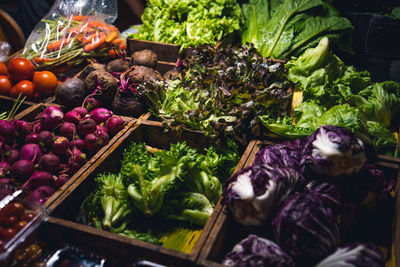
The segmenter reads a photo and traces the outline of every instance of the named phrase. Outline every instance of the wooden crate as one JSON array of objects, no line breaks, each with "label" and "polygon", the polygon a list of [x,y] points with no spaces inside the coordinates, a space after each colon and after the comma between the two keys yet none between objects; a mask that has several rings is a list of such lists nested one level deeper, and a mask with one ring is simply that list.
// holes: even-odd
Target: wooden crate
[{"label": "wooden crate", "polygon": [[[245,227],[236,222],[227,207],[223,206],[205,243],[200,253],[197,264],[201,266],[214,267],[224,267],[221,263],[226,253],[230,252],[237,243],[250,234],[256,234],[260,229]],[[392,158],[378,155],[375,160],[375,164],[382,168],[391,172],[397,176],[396,201],[395,213],[394,217],[392,233],[392,238],[395,254],[395,259],[391,259],[397,263],[393,266],[400,266],[400,198],[399,194],[400,186],[400,161],[396,160]],[[250,166],[253,162],[256,154],[260,148],[267,144],[272,144],[272,142],[264,141],[257,141],[253,149],[246,162],[245,166]],[[387,231],[391,231],[391,227],[389,223]],[[370,232],[374,233],[375,231]]]},{"label": "wooden crate", "polygon": [[[79,229],[98,234],[113,240],[119,240],[126,245],[131,247],[132,252],[146,250],[149,255],[153,258],[159,260],[160,263],[169,264],[168,259],[173,257],[183,262],[189,262],[193,265],[219,213],[222,206],[218,203],[203,229],[195,244],[191,243],[191,240],[187,240],[187,244],[192,248],[190,253],[186,253],[137,240],[120,236],[116,234],[71,222],[75,220],[82,202],[89,192],[93,192],[94,183],[94,179],[98,173],[116,171],[120,169],[120,164],[124,148],[128,146],[132,141],[139,142],[144,142],[152,147],[161,148],[168,148],[170,143],[175,143],[179,141],[185,141],[191,146],[199,148],[203,148],[209,144],[207,138],[199,132],[191,131],[184,131],[178,135],[171,132],[165,132],[163,127],[157,123],[154,123],[150,121],[140,120],[124,133],[118,141],[109,146],[107,153],[100,156],[100,159],[93,163],[57,200],[50,205],[50,209],[53,210],[52,216],[67,221],[71,228],[79,227]],[[242,169],[256,142],[251,142],[244,151],[242,157],[237,165],[236,170]],[[188,266],[186,263],[178,266]]]},{"label": "wooden crate", "polygon": [[[133,125],[137,122],[137,120],[126,117],[121,116],[125,122],[125,125],[123,129],[117,133],[110,139],[108,144],[103,147],[97,152],[92,155],[88,160],[75,174],[71,176],[69,180],[52,195],[46,202],[44,206],[48,207],[59,197],[62,192],[67,190],[81,175],[85,173],[88,168],[105,153],[107,152],[110,146],[114,143]],[[31,106],[20,113],[15,118],[28,121],[34,121],[35,116],[42,112],[46,107],[53,106],[59,106],[55,104],[37,104]],[[59,107],[63,109],[60,105]],[[143,117],[146,118],[146,116]]]}]

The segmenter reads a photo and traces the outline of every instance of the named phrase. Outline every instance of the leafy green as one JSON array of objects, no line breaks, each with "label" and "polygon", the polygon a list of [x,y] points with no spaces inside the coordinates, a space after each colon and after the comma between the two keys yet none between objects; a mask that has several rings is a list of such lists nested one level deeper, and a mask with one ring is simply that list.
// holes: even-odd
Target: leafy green
[{"label": "leafy green", "polygon": [[129,36],[135,38],[140,39],[180,45],[184,48],[190,46],[194,47],[200,44],[207,44],[214,45],[225,36],[234,31],[239,29],[239,24],[241,17],[240,7],[235,0],[220,0],[216,1],[206,0],[191,0],[169,1],[149,0],[141,18],[143,23],[138,32],[139,33]]},{"label": "leafy green", "polygon": [[346,19],[339,16],[337,11],[333,7],[321,0],[285,0],[281,1],[259,0],[250,0],[249,2],[242,5],[243,25],[241,32],[242,43],[253,43],[259,50],[264,57],[279,58],[286,58],[303,53],[307,48],[311,47],[324,36],[328,36],[333,40],[338,40],[352,29],[351,23]]},{"label": "leafy green", "polygon": [[398,143],[394,134],[384,126],[380,123],[373,121],[368,121],[367,124],[368,132],[371,137],[372,144],[375,150],[379,153],[384,154],[390,156],[399,157],[399,148]]},{"label": "leafy green", "polygon": [[156,237],[152,234],[150,230],[149,230],[146,232],[140,232],[136,230],[132,229],[125,229],[123,232],[119,233],[120,235],[143,241],[157,245],[162,245],[162,243],[158,241],[157,237]]}]

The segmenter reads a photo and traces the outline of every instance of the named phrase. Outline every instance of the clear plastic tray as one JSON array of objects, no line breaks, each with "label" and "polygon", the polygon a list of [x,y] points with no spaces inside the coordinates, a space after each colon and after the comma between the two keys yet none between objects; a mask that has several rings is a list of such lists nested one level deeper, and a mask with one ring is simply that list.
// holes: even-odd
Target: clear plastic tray
[{"label": "clear plastic tray", "polygon": [[22,204],[25,209],[25,213],[30,212],[34,213],[35,215],[22,229],[18,231],[14,237],[4,243],[0,245],[0,265],[2,266],[8,262],[13,254],[15,250],[20,244],[24,243],[33,231],[39,226],[41,222],[45,221],[48,218],[49,210],[39,205],[27,200],[28,192],[13,186],[7,185],[0,185],[0,211],[9,204],[14,202],[18,202]]}]

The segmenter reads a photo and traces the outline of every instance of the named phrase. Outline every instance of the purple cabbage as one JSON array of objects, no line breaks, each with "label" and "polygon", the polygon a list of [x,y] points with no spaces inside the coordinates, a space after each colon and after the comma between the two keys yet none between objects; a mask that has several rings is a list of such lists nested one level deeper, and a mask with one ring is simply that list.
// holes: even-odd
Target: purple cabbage
[{"label": "purple cabbage", "polygon": [[236,220],[243,225],[262,225],[266,220],[271,212],[279,207],[279,206],[295,188],[299,180],[303,179],[301,174],[295,170],[290,168],[277,168],[261,164],[248,167],[236,173],[226,181],[223,195],[224,201],[230,208]]},{"label": "purple cabbage", "polygon": [[352,243],[338,249],[332,254],[320,262],[314,267],[384,267],[385,265],[382,253],[376,245],[372,243]]},{"label": "purple cabbage", "polygon": [[234,267],[232,266],[239,267],[273,266],[276,267],[294,267],[295,265],[291,257],[286,254],[278,245],[271,241],[263,238],[258,237],[255,235],[250,235],[237,244],[236,244],[232,251],[228,253],[225,257],[223,261],[223,266]]},{"label": "purple cabbage", "polygon": [[342,193],[340,189],[335,185],[331,183],[323,182],[322,182],[318,180],[313,180],[306,185],[306,190],[311,193],[318,194],[319,197],[337,213],[341,209],[342,203]]},{"label": "purple cabbage", "polygon": [[334,251],[340,242],[340,234],[337,219],[331,208],[320,199],[317,194],[307,193],[296,193],[285,201],[275,217],[272,221],[272,230],[276,243],[285,251],[292,256],[295,261],[301,263],[299,266],[307,266],[312,265]]},{"label": "purple cabbage", "polygon": [[323,125],[306,139],[303,152],[303,157],[300,163],[301,167],[316,173],[332,177],[338,176],[344,174],[351,175],[360,171],[366,161],[366,157],[364,147],[362,141],[354,136],[354,134],[349,130],[340,126]]},{"label": "purple cabbage", "polygon": [[278,144],[267,146],[263,148],[258,151],[255,157],[254,164],[266,164],[270,166],[281,167],[289,167],[294,169],[300,171],[300,162],[302,158],[303,142],[300,138],[292,141],[288,141]]}]

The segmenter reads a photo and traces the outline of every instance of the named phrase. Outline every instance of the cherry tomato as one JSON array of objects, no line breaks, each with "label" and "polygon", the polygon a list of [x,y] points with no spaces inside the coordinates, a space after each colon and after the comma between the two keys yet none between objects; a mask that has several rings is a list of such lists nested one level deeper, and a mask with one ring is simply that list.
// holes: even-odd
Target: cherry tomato
[{"label": "cherry tomato", "polygon": [[15,230],[16,229],[10,228],[7,228],[3,229],[2,233],[3,239],[7,241],[13,238],[17,233]]},{"label": "cherry tomato", "polygon": [[14,228],[17,232],[24,228],[28,223],[28,222],[23,220],[18,222],[14,225]]},{"label": "cherry tomato", "polygon": [[7,66],[8,68],[8,72],[10,79],[16,82],[24,80],[27,80],[32,78],[34,73],[34,67],[31,61],[28,60],[24,58],[13,58],[8,62]]},{"label": "cherry tomato", "polygon": [[4,218],[3,225],[3,226],[8,227],[12,227],[19,222],[18,218],[15,216],[11,216],[9,217],[5,219]]},{"label": "cherry tomato", "polygon": [[6,75],[0,75],[0,94],[4,95],[8,95],[10,90],[12,86],[12,84]]},{"label": "cherry tomato", "polygon": [[10,89],[10,96],[16,98],[17,98],[20,93],[23,95],[21,96],[27,96],[28,98],[32,98],[34,94],[34,90],[33,83],[27,80],[24,80],[19,82]]},{"label": "cherry tomato", "polygon": [[54,94],[55,90],[58,85],[58,80],[57,78],[52,72],[48,71],[40,71],[34,73],[33,82],[35,91],[44,96],[49,96]]},{"label": "cherry tomato", "polygon": [[7,67],[4,63],[0,62],[0,75],[8,75]]},{"label": "cherry tomato", "polygon": [[22,217],[21,220],[27,221],[28,222],[35,218],[35,214],[31,212],[29,212],[25,213]]}]

